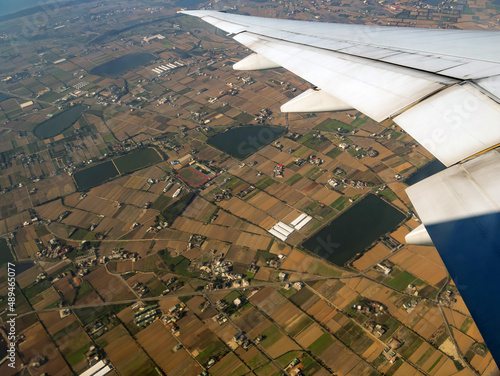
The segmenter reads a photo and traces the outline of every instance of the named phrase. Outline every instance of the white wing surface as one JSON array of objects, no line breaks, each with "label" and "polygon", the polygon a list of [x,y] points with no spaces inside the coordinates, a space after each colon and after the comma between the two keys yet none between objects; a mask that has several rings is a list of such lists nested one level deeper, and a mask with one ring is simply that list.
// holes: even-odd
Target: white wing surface
[{"label": "white wing surface", "polygon": [[316,86],[283,105],[282,112],[315,112],[354,108],[379,121],[392,119],[449,168],[407,189],[408,194],[424,224],[407,237],[407,241],[436,246],[495,359],[500,361],[500,300],[498,292],[498,272],[500,268],[500,187],[497,180],[500,175],[500,149],[494,150],[500,143],[500,32],[404,28],[333,24],[252,17],[208,11],[184,11],[189,15],[197,16],[230,34],[236,40],[257,53],[235,64],[235,68],[251,70],[284,67]]},{"label": "white wing surface", "polygon": [[[335,24],[262,18],[208,11],[185,11],[181,13],[196,16],[231,34],[236,40],[263,57],[268,66],[281,66],[302,77],[341,102],[364,113],[377,121],[392,119],[447,166],[454,164],[500,143],[500,33],[483,31],[443,30]],[[258,69],[258,64],[249,69]]]}]

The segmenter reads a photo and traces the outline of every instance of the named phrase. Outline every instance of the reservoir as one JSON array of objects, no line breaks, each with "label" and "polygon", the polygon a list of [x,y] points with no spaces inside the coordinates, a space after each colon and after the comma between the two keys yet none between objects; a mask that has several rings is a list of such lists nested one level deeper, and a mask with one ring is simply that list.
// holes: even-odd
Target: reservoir
[{"label": "reservoir", "polygon": [[0,238],[0,266],[2,266],[10,262],[14,261],[12,254],[5,238]]},{"label": "reservoir", "polygon": [[119,175],[118,171],[112,161],[108,161],[103,163],[78,171],[74,174],[74,178],[78,186],[79,190],[87,190],[103,183],[106,181]]},{"label": "reservoir", "polygon": [[79,171],[75,172],[74,177],[79,189],[84,191],[99,185],[121,174],[125,174],[153,165],[162,161],[163,157],[153,148],[143,148],[121,156],[116,157],[112,160],[103,163],[97,164]]},{"label": "reservoir", "polygon": [[131,70],[148,63],[156,58],[155,56],[149,53],[136,53],[127,55],[117,58],[96,67],[91,70],[91,73],[97,75],[114,78],[118,77],[126,73]]},{"label": "reservoir", "polygon": [[39,124],[35,127],[33,131],[34,135],[42,139],[50,138],[55,136],[61,133],[65,130],[73,125],[78,119],[87,109],[87,107],[82,105],[75,105],[64,111]]},{"label": "reservoir", "polygon": [[270,143],[279,137],[285,132],[285,128],[268,126],[244,126],[231,128],[224,132],[214,136],[207,140],[208,144],[217,148],[239,159],[244,159],[266,145]]},{"label": "reservoir", "polygon": [[406,179],[405,183],[411,186],[412,185],[417,183],[422,180],[439,172],[444,170],[447,167],[437,159],[427,164],[422,168],[418,170],[413,174]]},{"label": "reservoir", "polygon": [[163,159],[161,155],[153,148],[147,148],[139,150],[133,152],[114,159],[115,164],[121,174],[124,174],[153,165],[162,161]]},{"label": "reservoir", "polygon": [[401,212],[375,195],[369,194],[364,198],[338,217],[331,223],[305,242],[303,243],[303,247],[321,257],[340,266],[342,266],[356,255],[364,250],[380,237],[393,229],[407,217]]}]

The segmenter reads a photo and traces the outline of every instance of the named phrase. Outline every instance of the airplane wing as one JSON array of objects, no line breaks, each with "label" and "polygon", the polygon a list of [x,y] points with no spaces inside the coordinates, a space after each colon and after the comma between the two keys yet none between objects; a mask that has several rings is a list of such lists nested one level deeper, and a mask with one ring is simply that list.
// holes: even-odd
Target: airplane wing
[{"label": "airplane wing", "polygon": [[429,29],[336,24],[263,18],[201,10],[180,12],[201,19],[229,33],[234,39],[255,52],[234,65],[234,69],[253,70],[283,67],[313,84],[317,89],[308,90],[280,107],[283,112],[312,112],[357,109],[378,122],[390,118],[446,165],[447,169],[408,188],[407,193],[424,224],[407,236],[407,243],[435,245],[455,282],[494,358],[500,365],[500,321],[497,317],[500,308],[499,279],[496,274],[500,269],[500,192],[496,174],[500,172],[500,140],[500,32]]}]

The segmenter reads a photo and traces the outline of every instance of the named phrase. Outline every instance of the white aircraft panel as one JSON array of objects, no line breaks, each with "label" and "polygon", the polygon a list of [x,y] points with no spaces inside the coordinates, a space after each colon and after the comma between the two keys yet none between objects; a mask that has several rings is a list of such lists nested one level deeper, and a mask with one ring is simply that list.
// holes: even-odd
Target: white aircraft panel
[{"label": "white aircraft panel", "polygon": [[[244,31],[248,28],[228,21],[224,21],[218,18],[210,17],[212,16],[208,16],[203,18],[203,20],[219,28],[232,34],[234,33],[235,34]],[[190,13],[185,13],[188,14]]]},{"label": "white aircraft panel", "polygon": [[407,244],[415,245],[419,245],[432,246],[434,245],[431,238],[426,229],[424,224],[421,224],[416,228],[404,237]]},{"label": "white aircraft panel", "polygon": [[488,91],[492,94],[495,95],[497,99],[500,99],[500,75],[483,79],[479,80],[476,81],[477,84]]},{"label": "white aircraft panel", "polygon": [[397,50],[390,49],[384,48],[380,48],[363,45],[352,45],[354,46],[339,49],[338,51],[344,53],[353,55],[366,57],[374,59],[380,59],[385,57],[392,56],[397,54],[401,54],[401,52]]},{"label": "white aircraft panel", "polygon": [[[428,54],[433,56],[452,59],[457,58],[473,61],[489,61],[495,63],[500,62],[500,33],[491,31],[473,30],[451,30],[359,25],[337,24],[329,24],[314,22],[263,18],[221,13],[213,11],[187,11],[183,13],[199,17],[208,22],[227,31],[234,33],[245,31],[253,32],[269,36],[286,33],[288,35],[282,39],[301,44],[305,37],[310,37],[313,42],[305,43],[316,47],[339,50],[333,43],[344,43],[369,48],[374,47],[382,49],[386,48],[401,52]],[[459,75],[462,71],[455,71],[456,78],[465,78]],[[359,55],[369,57],[363,53],[359,51]]]},{"label": "white aircraft panel", "polygon": [[498,181],[496,172],[500,171],[500,152],[493,150],[471,160],[450,167],[406,189],[406,190],[420,217],[426,226],[494,213],[500,211],[500,190],[498,190]]},{"label": "white aircraft panel", "polygon": [[385,64],[354,57],[348,59],[338,53],[302,46],[298,46],[291,43],[260,38],[244,33],[233,37],[238,41],[253,50],[316,85],[335,97],[368,115],[375,120],[382,121],[403,108],[412,104],[431,93],[442,88],[443,84],[439,82],[445,80],[428,73],[415,71],[400,67],[393,67],[387,68]]},{"label": "white aircraft panel", "polygon": [[448,88],[407,110],[393,120],[442,162],[448,166],[495,145],[500,142],[500,127],[498,123],[500,116],[500,106],[488,97],[477,90],[469,83]]},{"label": "white aircraft panel", "polygon": [[380,60],[400,65],[421,69],[432,72],[437,72],[446,69],[452,68],[463,64],[465,63],[460,61],[442,58],[437,58],[433,56],[423,56],[418,54],[400,53],[402,54],[393,55],[388,57],[382,58]]},{"label": "white aircraft panel", "polygon": [[473,61],[458,66],[440,71],[439,73],[443,75],[454,77],[460,77],[464,79],[478,79],[484,77],[499,75],[500,73],[500,64],[498,63],[483,61]]},{"label": "white aircraft panel", "polygon": [[284,104],[280,108],[281,112],[314,112],[337,111],[353,109],[351,108],[353,107],[334,97],[322,90],[309,89]]},{"label": "white aircraft panel", "polygon": [[253,53],[233,65],[233,69],[238,70],[257,70],[275,68],[281,67],[279,65],[273,62],[261,55]]}]

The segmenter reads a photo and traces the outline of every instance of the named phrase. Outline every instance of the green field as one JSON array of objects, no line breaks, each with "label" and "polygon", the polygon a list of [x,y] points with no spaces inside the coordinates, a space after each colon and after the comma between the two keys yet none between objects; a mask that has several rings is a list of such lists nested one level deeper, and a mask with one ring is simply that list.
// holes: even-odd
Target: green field
[{"label": "green field", "polygon": [[264,190],[268,187],[275,183],[276,183],[276,181],[270,177],[264,177],[255,184],[256,187],[262,190]]},{"label": "green field", "polygon": [[338,132],[338,128],[342,128],[345,131],[352,131],[354,128],[350,125],[338,120],[329,118],[325,120],[313,128],[316,130],[334,132]]},{"label": "green field", "polygon": [[122,156],[114,159],[114,162],[120,174],[124,174],[153,165],[162,161],[163,159],[159,153],[155,149],[151,148],[146,148]]},{"label": "green field", "polygon": [[299,174],[296,174],[284,182],[287,183],[285,184],[292,185],[302,178],[303,177]]},{"label": "green field", "polygon": [[291,351],[284,354],[278,358],[276,360],[279,365],[283,367],[285,367],[294,359],[300,357],[301,353],[302,352],[296,351]]},{"label": "green field", "polygon": [[205,349],[196,356],[197,361],[201,363],[201,364],[205,364],[211,357],[218,354],[226,349],[226,347],[223,343],[218,340],[212,343]]},{"label": "green field", "polygon": [[342,196],[338,198],[330,205],[331,207],[340,211],[343,210],[347,202],[348,202],[348,198],[344,196]]},{"label": "green field", "polygon": [[164,195],[160,195],[156,201],[152,204],[152,208],[157,210],[162,211],[172,200],[172,198]]},{"label": "green field", "polygon": [[262,340],[261,344],[262,346],[265,350],[266,349],[270,348],[273,344],[284,336],[284,335],[277,326],[273,324],[266,329],[260,334],[264,336],[263,342]]},{"label": "green field", "polygon": [[326,332],[322,335],[307,348],[314,354],[319,354],[332,344],[336,341],[335,340],[330,334]]},{"label": "green field", "polygon": [[387,188],[382,191],[378,192],[380,196],[382,196],[387,199],[387,200],[392,202],[398,198],[397,196],[391,189]]},{"label": "green field", "polygon": [[399,290],[403,290],[407,288],[409,284],[416,280],[416,277],[409,273],[405,271],[403,271],[394,278],[389,282],[388,281],[388,285],[394,288]]},{"label": "green field", "polygon": [[304,316],[304,317],[291,328],[290,328],[288,333],[290,337],[294,337],[301,332],[306,328],[313,323],[313,320],[307,316]]}]

